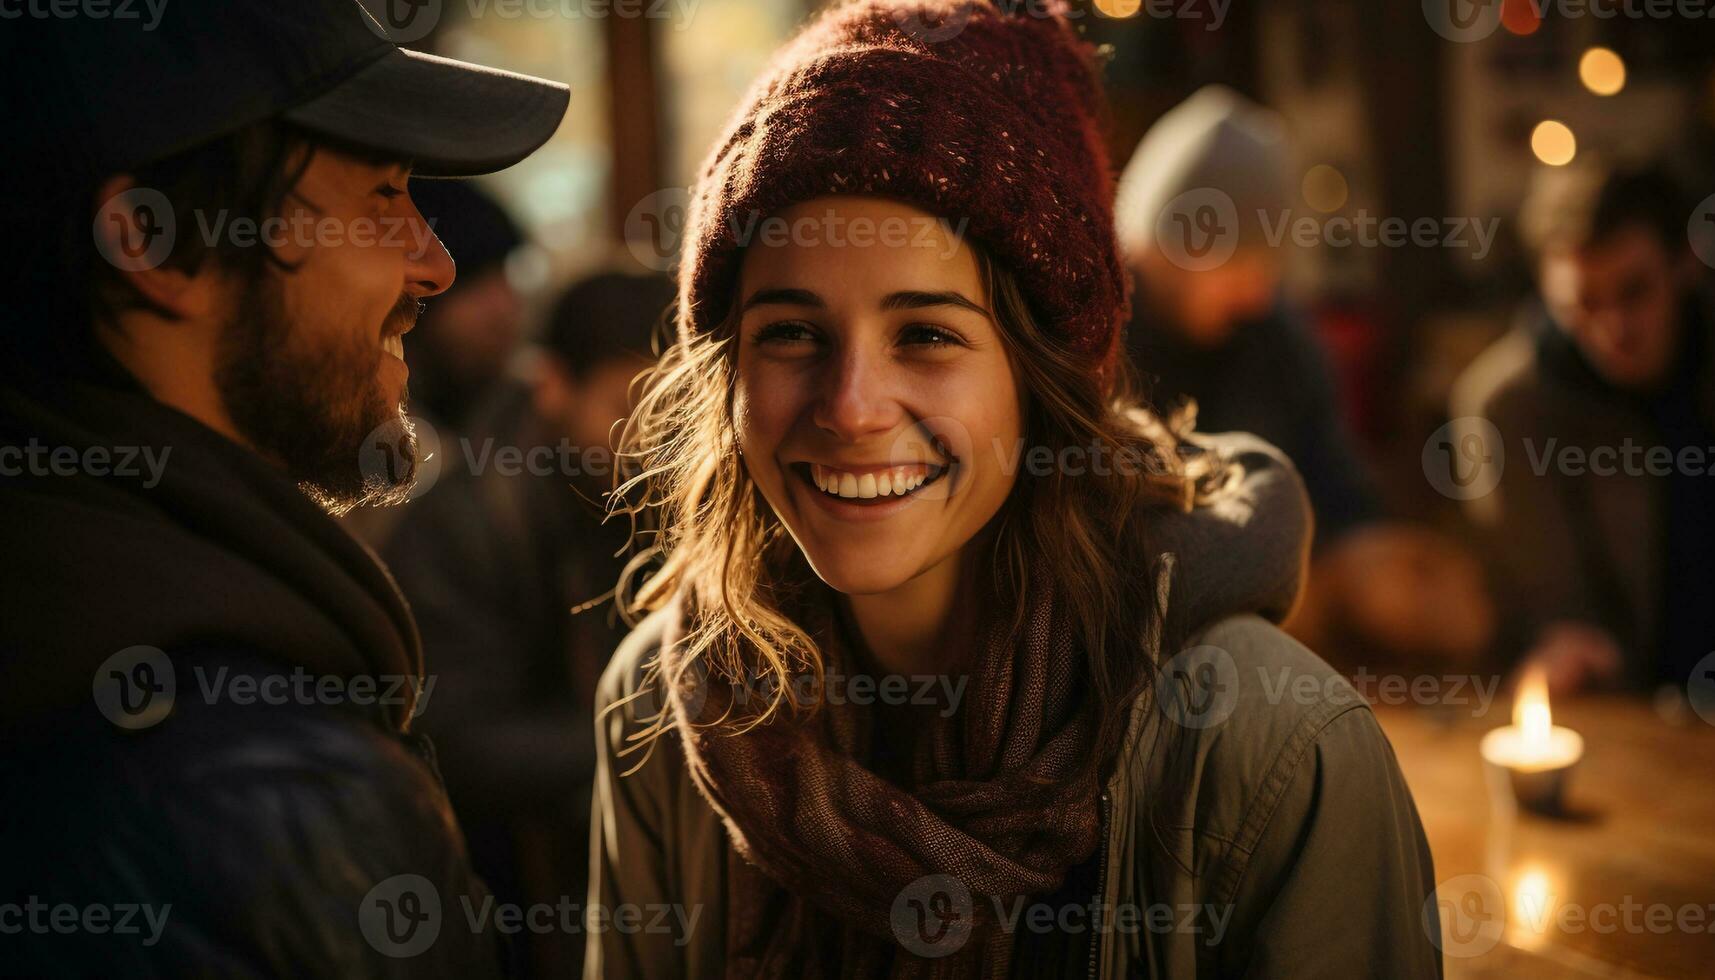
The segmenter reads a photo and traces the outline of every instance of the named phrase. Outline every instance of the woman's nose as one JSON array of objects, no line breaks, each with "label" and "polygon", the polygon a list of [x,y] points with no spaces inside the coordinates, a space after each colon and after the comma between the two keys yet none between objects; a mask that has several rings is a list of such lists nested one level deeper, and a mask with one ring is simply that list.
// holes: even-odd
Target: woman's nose
[{"label": "woman's nose", "polygon": [[892,431],[899,412],[892,374],[882,355],[853,346],[841,350],[826,362],[824,374],[819,380],[819,394],[815,402],[814,421],[816,425],[842,441],[854,442],[870,435]]}]

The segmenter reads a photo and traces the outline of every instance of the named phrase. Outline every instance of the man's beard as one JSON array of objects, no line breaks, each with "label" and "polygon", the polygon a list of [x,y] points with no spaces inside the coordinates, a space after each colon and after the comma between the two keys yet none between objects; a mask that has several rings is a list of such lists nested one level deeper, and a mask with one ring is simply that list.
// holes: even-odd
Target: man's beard
[{"label": "man's beard", "polygon": [[[278,281],[266,273],[247,287],[221,342],[214,382],[238,431],[257,450],[276,459],[308,495],[335,516],[361,505],[385,505],[408,500],[419,464],[416,433],[405,413],[404,392],[396,404],[386,397],[379,374],[380,334],[310,339],[309,331],[293,329]],[[404,294],[388,316],[386,334],[406,328],[415,320],[420,304]],[[360,458],[370,437],[385,439],[389,461],[383,473],[363,465]]]}]

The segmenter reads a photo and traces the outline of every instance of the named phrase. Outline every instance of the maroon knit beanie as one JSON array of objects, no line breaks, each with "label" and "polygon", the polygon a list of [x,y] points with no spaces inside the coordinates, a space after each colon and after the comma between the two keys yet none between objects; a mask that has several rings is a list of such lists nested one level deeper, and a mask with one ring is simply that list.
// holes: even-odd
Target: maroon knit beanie
[{"label": "maroon knit beanie", "polygon": [[1104,109],[1091,46],[1075,36],[1059,1],[1004,4],[1013,14],[980,0],[858,0],[829,10],[780,51],[747,96],[705,165],[692,197],[679,277],[681,338],[712,329],[728,313],[741,255],[741,235],[759,219],[825,194],[866,194],[898,200],[954,221],[968,219],[965,234],[1013,272],[1044,331],[1063,338],[1105,387],[1110,381],[1128,305],[1128,284],[1116,246],[1112,217],[1113,181],[1105,146]]}]

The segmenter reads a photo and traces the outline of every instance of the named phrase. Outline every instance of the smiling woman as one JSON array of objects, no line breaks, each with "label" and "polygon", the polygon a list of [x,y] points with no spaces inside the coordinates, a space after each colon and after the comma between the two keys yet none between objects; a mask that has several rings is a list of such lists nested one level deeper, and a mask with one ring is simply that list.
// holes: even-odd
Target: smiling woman
[{"label": "smiling woman", "polygon": [[[692,201],[675,341],[646,379],[620,445],[640,469],[617,496],[657,528],[636,564],[656,567],[625,603],[643,618],[608,670],[600,695],[590,905],[608,910],[675,904],[702,912],[700,931],[669,938],[607,930],[589,943],[586,976],[828,976],[1433,975],[1431,867],[1408,792],[1365,704],[1318,659],[1272,627],[1295,599],[1309,526],[1301,486],[1277,452],[1251,438],[1200,438],[1143,406],[1119,350],[1126,304],[1090,53],[1061,18],[973,3],[869,3],[837,7],[784,51],[715,149]],[[1260,682],[1284,672],[1311,677],[1320,696],[1284,703]],[[1163,930],[1116,929],[1084,914],[1103,916],[1171,923]],[[1027,458],[1132,461],[1022,470]],[[930,228],[926,236],[855,235],[887,227]]]}]

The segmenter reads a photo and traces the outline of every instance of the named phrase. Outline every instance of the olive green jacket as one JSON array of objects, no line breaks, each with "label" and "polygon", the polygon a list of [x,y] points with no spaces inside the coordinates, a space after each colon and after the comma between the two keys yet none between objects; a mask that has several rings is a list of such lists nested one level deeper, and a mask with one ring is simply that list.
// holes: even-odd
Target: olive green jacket
[{"label": "olive green jacket", "polygon": [[[1156,685],[1134,704],[1125,751],[1103,792],[1097,914],[1033,926],[1029,910],[1017,918],[1015,948],[1032,947],[1019,976],[1416,978],[1442,975],[1431,856],[1413,802],[1388,743],[1363,699],[1328,666],[1257,613],[1279,618],[1289,609],[1300,579],[1308,523],[1297,478],[1276,452],[1252,439],[1221,442],[1248,470],[1231,498],[1181,519],[1171,535],[1181,556],[1172,600],[1209,624],[1163,666]],[[691,783],[676,735],[660,737],[650,754],[619,752],[659,707],[654,690],[606,711],[637,692],[666,626],[659,613],[644,621],[620,647],[598,691],[598,770],[594,789],[590,909],[607,910],[591,918],[585,977],[723,977],[726,840],[722,822]],[[1055,932],[1083,931],[1078,942],[1058,942]]]}]

